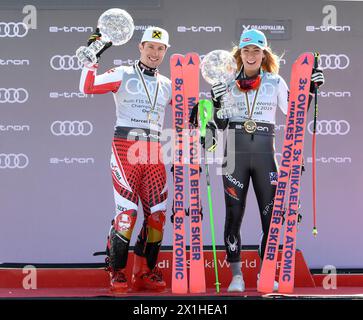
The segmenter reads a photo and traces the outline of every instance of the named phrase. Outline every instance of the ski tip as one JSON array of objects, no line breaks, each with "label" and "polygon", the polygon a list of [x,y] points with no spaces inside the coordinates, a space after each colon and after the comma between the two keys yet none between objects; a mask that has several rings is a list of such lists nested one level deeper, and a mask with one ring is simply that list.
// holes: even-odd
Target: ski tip
[{"label": "ski tip", "polygon": [[192,64],[193,66],[195,64],[193,60],[193,58],[191,55],[187,64],[190,65]]},{"label": "ski tip", "polygon": [[199,65],[200,61],[200,57],[198,53],[194,52],[190,52],[185,55],[186,60],[187,59],[189,59],[187,64],[190,65],[190,64],[195,65]]},{"label": "ski tip", "polygon": [[182,66],[182,64],[179,57],[175,65],[176,66]]},{"label": "ski tip", "polygon": [[306,64],[310,64],[309,63],[308,55],[306,55],[302,63],[301,62],[302,65]]},{"label": "ski tip", "polygon": [[177,54],[173,54],[170,58],[170,65],[175,67],[178,66],[182,67],[183,62],[184,58],[185,57],[181,54],[175,53]]},{"label": "ski tip", "polygon": [[308,65],[314,62],[314,52],[302,52],[295,61],[295,63],[297,63],[302,66],[303,65]]}]

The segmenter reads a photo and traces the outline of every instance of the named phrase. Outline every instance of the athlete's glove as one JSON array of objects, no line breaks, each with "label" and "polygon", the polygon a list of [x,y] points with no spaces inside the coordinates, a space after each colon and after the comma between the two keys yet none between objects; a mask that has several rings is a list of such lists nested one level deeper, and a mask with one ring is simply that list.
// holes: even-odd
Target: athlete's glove
[{"label": "athlete's glove", "polygon": [[[206,136],[204,137],[200,137],[200,142],[203,148],[210,152],[214,152],[217,146],[216,131],[217,127],[216,126],[213,122],[208,122],[206,126]],[[198,120],[198,105],[200,104],[196,104],[193,108],[188,122],[196,128],[198,128],[199,125]]]},{"label": "athlete's glove", "polygon": [[311,78],[310,89],[310,93],[315,93],[315,88],[319,88],[320,87],[325,83],[325,80],[323,72],[321,69],[317,69],[313,68]]},{"label": "athlete's glove", "polygon": [[206,135],[205,137],[201,137],[200,141],[202,146],[206,151],[210,152],[214,152],[217,146],[217,142],[216,133],[217,128],[215,124],[213,122],[209,122],[206,127]]},{"label": "athlete's glove", "polygon": [[[94,42],[97,40],[99,40],[102,36],[98,27],[97,27],[95,31],[89,38],[87,44],[87,46],[89,46]],[[104,46],[96,55],[97,59],[99,60],[100,57],[103,52],[112,46],[112,42],[110,41],[111,42],[107,42]]]},{"label": "athlete's glove", "polygon": [[212,98],[215,102],[216,101],[220,100],[223,95],[227,92],[227,85],[224,83],[220,82],[215,84],[214,84],[211,89]]}]

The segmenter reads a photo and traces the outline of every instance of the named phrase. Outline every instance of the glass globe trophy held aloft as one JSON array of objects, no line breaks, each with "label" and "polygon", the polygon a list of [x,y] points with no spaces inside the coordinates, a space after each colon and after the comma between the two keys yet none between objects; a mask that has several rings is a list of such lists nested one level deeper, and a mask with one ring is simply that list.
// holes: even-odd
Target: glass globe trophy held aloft
[{"label": "glass globe trophy held aloft", "polygon": [[132,18],[130,14],[126,11],[122,9],[117,8],[113,8],[106,11],[99,17],[97,25],[103,38],[95,41],[87,47],[83,46],[77,49],[76,54],[77,58],[83,63],[88,63],[95,64],[97,60],[96,54],[103,48],[105,44],[111,41],[113,45],[117,46],[122,45],[128,42],[131,38],[133,34],[134,30],[134,23]]},{"label": "glass globe trophy held aloft", "polygon": [[223,50],[214,50],[207,54],[204,58],[201,64],[201,70],[202,76],[205,80],[207,82],[212,85],[219,83],[223,83],[227,85],[227,93],[222,96],[221,100],[221,104],[222,108],[217,112],[217,118],[224,119],[231,116],[233,114],[238,112],[238,109],[234,111],[233,104],[233,98],[231,94],[230,90],[228,90],[228,84],[235,79],[237,68],[237,64],[235,59],[231,53],[227,51]]}]

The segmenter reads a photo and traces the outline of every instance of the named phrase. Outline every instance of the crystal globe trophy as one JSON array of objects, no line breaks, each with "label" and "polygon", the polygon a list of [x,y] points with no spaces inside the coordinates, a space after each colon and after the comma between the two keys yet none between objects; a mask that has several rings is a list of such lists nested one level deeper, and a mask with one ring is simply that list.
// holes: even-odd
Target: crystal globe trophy
[{"label": "crystal globe trophy", "polygon": [[117,8],[113,8],[106,11],[99,17],[97,27],[99,28],[102,38],[95,41],[91,43],[88,47],[82,46],[76,51],[76,55],[82,63],[91,63],[93,64],[97,62],[97,53],[103,48],[105,44],[111,41],[113,46],[119,46],[124,44],[128,42],[131,38],[133,34],[134,30],[134,23],[132,18],[130,14],[126,11],[122,9]]},{"label": "crystal globe trophy", "polygon": [[[204,58],[201,64],[201,70],[202,76],[205,80],[207,82],[212,85],[219,83],[225,83],[228,89],[228,84],[235,79],[237,68],[237,64],[235,59],[231,53],[227,51],[223,50],[214,50],[207,54]],[[222,96],[221,100],[221,104],[222,108],[217,113],[217,117],[222,119],[225,118],[224,113],[224,109],[232,109],[233,99],[230,90],[227,89],[227,93]]]}]

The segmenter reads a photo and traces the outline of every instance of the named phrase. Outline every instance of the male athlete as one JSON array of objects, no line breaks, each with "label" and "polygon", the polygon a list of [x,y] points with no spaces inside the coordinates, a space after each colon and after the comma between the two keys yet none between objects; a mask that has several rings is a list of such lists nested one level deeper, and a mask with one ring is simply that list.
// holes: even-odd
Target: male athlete
[{"label": "male athlete", "polygon": [[[165,220],[167,197],[166,172],[162,157],[159,136],[163,126],[165,110],[171,105],[171,81],[159,73],[157,69],[162,62],[169,46],[169,36],[167,31],[158,27],[149,27],[145,31],[139,45],[140,57],[132,66],[122,66],[112,69],[101,75],[97,75],[98,63],[91,65],[85,61],[80,80],[80,91],[87,94],[99,94],[112,93],[115,101],[117,118],[112,146],[111,167],[116,212],[108,237],[107,252],[109,264],[108,268],[111,280],[111,290],[118,292],[127,292],[128,284],[125,274],[125,269],[127,264],[129,244],[137,216],[138,204],[140,199],[143,207],[144,221],[135,246],[132,285],[134,290],[147,290],[161,291],[165,289],[166,285],[161,273],[156,266],[159,251],[162,240]],[[97,28],[95,33],[89,38],[88,45],[102,36]],[[107,43],[97,56],[101,54],[113,44]]]}]

